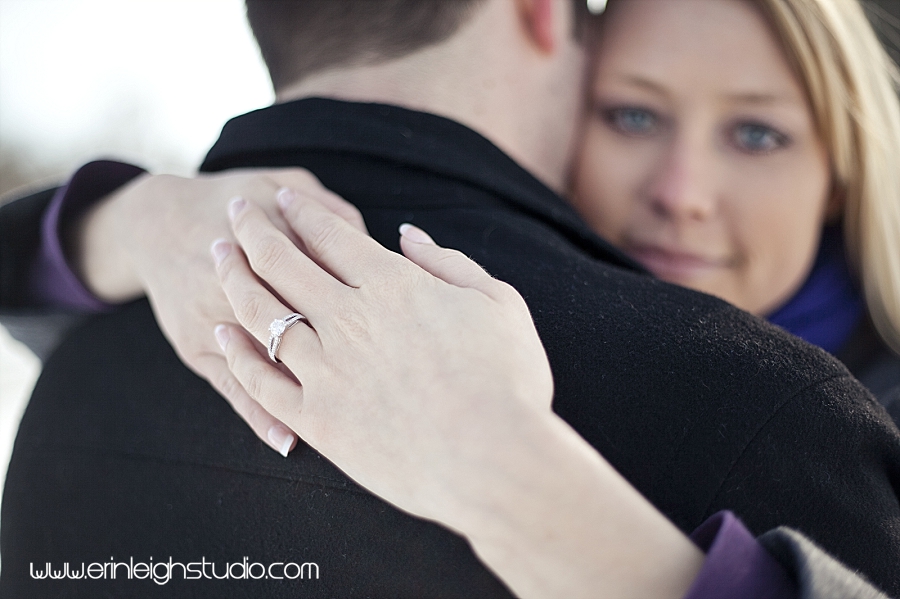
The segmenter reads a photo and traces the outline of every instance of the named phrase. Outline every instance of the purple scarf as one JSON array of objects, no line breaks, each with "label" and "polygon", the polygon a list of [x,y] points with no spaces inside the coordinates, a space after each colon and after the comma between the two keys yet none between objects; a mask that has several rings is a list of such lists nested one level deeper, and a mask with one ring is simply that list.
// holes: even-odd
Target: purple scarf
[{"label": "purple scarf", "polygon": [[825,227],[818,253],[811,273],[799,291],[784,305],[769,316],[768,320],[795,335],[834,354],[839,352],[849,339],[864,313],[864,304],[858,287],[851,275],[846,261],[841,228],[837,226]]}]

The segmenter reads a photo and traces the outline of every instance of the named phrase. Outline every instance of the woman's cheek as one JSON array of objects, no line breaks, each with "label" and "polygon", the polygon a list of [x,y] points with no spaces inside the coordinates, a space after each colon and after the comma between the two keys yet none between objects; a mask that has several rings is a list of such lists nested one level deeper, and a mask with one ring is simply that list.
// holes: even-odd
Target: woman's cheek
[{"label": "woman's cheek", "polygon": [[724,221],[729,229],[739,266],[736,275],[733,303],[757,315],[766,315],[777,309],[799,289],[808,275],[817,252],[827,201],[827,172],[817,172],[816,165],[797,160],[788,154],[784,160],[771,160],[765,168],[743,169],[742,176],[733,176],[728,187],[730,191],[722,208]]},{"label": "woman's cheek", "polygon": [[647,161],[647,150],[633,140],[622,140],[601,125],[593,125],[586,134],[575,175],[572,202],[576,209],[590,226],[603,237],[615,244],[620,242],[626,225],[639,197],[641,174]]}]

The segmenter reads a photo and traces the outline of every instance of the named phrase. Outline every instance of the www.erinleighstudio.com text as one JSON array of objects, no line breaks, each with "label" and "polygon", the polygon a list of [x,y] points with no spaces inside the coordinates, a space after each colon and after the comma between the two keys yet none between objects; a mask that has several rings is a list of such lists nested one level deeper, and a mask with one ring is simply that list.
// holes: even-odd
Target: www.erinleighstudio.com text
[{"label": "www.erinleighstudio.com text", "polygon": [[77,563],[64,563],[59,565],[48,562],[43,564],[30,563],[30,574],[33,579],[110,580],[120,579],[137,580],[149,579],[161,586],[176,578],[187,580],[214,579],[221,580],[257,580],[261,579],[290,580],[319,580],[319,566],[313,562],[298,564],[294,562],[274,562],[267,565],[257,562],[249,562],[249,557],[244,557],[242,561],[219,563],[202,559],[198,561],[184,563],[175,561],[170,557],[165,561],[154,561],[152,557],[146,562],[135,562],[133,557],[126,561],[116,561],[111,557],[108,562]]}]

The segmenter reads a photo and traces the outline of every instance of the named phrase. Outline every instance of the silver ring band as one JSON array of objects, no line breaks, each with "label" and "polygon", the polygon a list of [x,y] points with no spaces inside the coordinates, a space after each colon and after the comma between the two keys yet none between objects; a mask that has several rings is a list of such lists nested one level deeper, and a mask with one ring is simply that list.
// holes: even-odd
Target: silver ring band
[{"label": "silver ring band", "polygon": [[281,362],[277,356],[277,352],[282,340],[283,335],[287,329],[291,328],[295,324],[302,321],[308,324],[308,320],[302,314],[296,313],[292,313],[281,319],[277,319],[273,320],[269,327],[270,336],[268,346],[268,355],[276,364]]}]

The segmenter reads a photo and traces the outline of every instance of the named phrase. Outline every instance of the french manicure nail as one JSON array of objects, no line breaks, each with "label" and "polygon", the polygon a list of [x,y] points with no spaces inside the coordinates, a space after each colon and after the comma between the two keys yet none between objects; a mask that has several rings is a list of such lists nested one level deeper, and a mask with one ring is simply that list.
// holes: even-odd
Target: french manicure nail
[{"label": "french manicure nail", "polygon": [[214,258],[217,267],[231,251],[231,244],[226,240],[221,238],[214,241],[211,246],[211,252]]},{"label": "french manicure nail", "polygon": [[276,194],[276,199],[281,208],[285,209],[289,207],[292,202],[296,199],[296,195],[294,191],[288,188],[284,187],[278,190]]},{"label": "french manicure nail", "polygon": [[225,351],[227,346],[230,339],[230,334],[226,326],[222,324],[220,324],[215,327],[214,332],[217,341],[221,349]]},{"label": "french manicure nail", "polygon": [[244,209],[246,205],[246,201],[240,196],[236,196],[230,200],[228,209],[229,215],[232,221],[233,221],[240,212]]},{"label": "french manicure nail", "polygon": [[278,424],[271,427],[268,432],[268,437],[273,446],[278,448],[279,453],[286,458],[296,438],[295,435],[282,425]]},{"label": "french manicure nail", "polygon": [[423,230],[408,223],[404,223],[399,228],[400,235],[407,239],[415,243],[436,245],[432,238],[426,233]]}]

